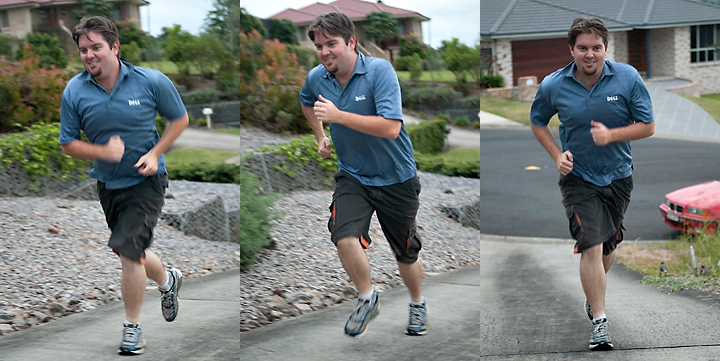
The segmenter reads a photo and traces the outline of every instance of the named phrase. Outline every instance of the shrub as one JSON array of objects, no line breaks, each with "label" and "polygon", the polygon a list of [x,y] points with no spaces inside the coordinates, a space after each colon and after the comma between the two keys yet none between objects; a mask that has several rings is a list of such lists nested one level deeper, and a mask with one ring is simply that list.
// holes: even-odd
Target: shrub
[{"label": "shrub", "polygon": [[[93,161],[76,159],[65,155],[58,143],[59,133],[59,123],[39,125],[33,125],[24,132],[4,135],[0,140],[0,167],[13,163],[21,165],[32,179],[37,179],[42,177],[67,178],[77,175],[81,178],[85,177],[85,169],[91,165]],[[36,190],[41,185],[39,180],[29,186],[32,190]],[[59,170],[59,172],[52,171]]]},{"label": "shrub", "polygon": [[35,124],[58,122],[60,118],[60,111],[61,97],[69,76],[64,70],[47,70],[40,67],[40,56],[25,54],[29,57],[19,62],[0,61],[0,108],[0,131],[19,130],[28,125]]},{"label": "shrub", "polygon": [[184,180],[198,182],[221,183],[229,183],[240,184],[241,177],[240,172],[241,170],[239,165],[225,163],[221,164],[213,165],[202,162],[200,163],[183,164],[171,165],[167,165],[169,179],[176,180]]},{"label": "shrub", "polygon": [[264,152],[269,151],[287,157],[287,163],[282,164],[282,169],[288,176],[298,176],[294,171],[296,167],[303,167],[309,160],[316,160],[326,174],[331,175],[335,173],[338,169],[337,162],[337,155],[334,150],[334,144],[331,143],[331,155],[325,159],[321,158],[317,153],[317,142],[314,135],[307,135],[281,144],[262,147],[259,150]]},{"label": "shrub", "polygon": [[470,121],[467,116],[460,116],[454,119],[454,124],[457,126],[461,126],[461,127],[470,125]]},{"label": "shrub", "polygon": [[441,158],[426,155],[421,153],[415,152],[415,159],[418,169],[422,171],[455,177],[480,178],[480,162],[460,161],[447,161]]},{"label": "shrub", "polygon": [[141,61],[141,49],[136,42],[132,42],[127,44],[123,44],[121,50],[120,56],[121,54],[121,59],[129,63],[134,64],[139,64]]},{"label": "shrub", "polygon": [[[262,40],[259,33],[255,32],[240,35],[241,40],[240,61],[242,69],[239,75],[239,90],[241,106],[241,120],[275,132],[307,133],[311,129],[303,114],[299,99],[299,93],[304,81],[306,73],[300,68],[295,54],[288,52],[286,45],[278,41]],[[254,72],[246,71],[255,68]]]},{"label": "shrub", "polygon": [[35,55],[39,55],[39,65],[47,69],[51,69],[54,67],[60,69],[66,69],[69,59],[64,50],[57,36],[44,33],[34,32],[27,34],[25,38],[21,41],[21,46],[17,51],[16,59],[26,59]]},{"label": "shrub", "polygon": [[456,98],[456,93],[454,89],[447,87],[426,87],[410,88],[406,87],[402,89],[402,101],[404,105],[410,108],[414,108],[419,105],[424,106],[431,106],[454,102]]},{"label": "shrub", "polygon": [[279,214],[271,208],[276,197],[273,195],[267,196],[262,194],[260,185],[254,175],[246,172],[240,172],[238,177],[242,195],[240,199],[240,232],[239,236],[240,244],[240,269],[245,270],[256,262],[256,258],[263,248],[269,245],[273,241],[270,233],[275,220],[279,218]]},{"label": "shrub", "polygon": [[478,96],[472,96],[474,97],[469,97],[463,98],[462,103],[463,101],[463,107],[466,109],[479,109],[480,107],[480,97]]},{"label": "shrub", "polygon": [[5,57],[6,60],[14,60],[15,58],[12,50],[14,39],[8,35],[0,34],[0,57]]},{"label": "shrub", "polygon": [[184,99],[185,97],[186,104],[200,104],[215,103],[220,101],[220,92],[214,89],[208,89],[202,90],[191,91],[185,94]]},{"label": "shrub", "polygon": [[437,154],[443,150],[446,134],[445,121],[441,120],[436,120],[434,121],[427,121],[412,125],[407,127],[406,130],[411,140],[415,151],[427,154]]},{"label": "shrub", "polygon": [[485,76],[481,76],[481,81],[480,79],[481,86],[485,87],[486,88],[494,88],[503,87],[504,85],[504,78],[500,75],[483,75]]},{"label": "shrub", "polygon": [[451,117],[447,114],[444,113],[440,113],[436,115],[437,119],[442,120],[446,122],[450,121],[451,119]]},{"label": "shrub", "polygon": [[168,120],[164,117],[162,117],[158,114],[156,112],[155,125],[159,135],[162,135],[167,125]]}]

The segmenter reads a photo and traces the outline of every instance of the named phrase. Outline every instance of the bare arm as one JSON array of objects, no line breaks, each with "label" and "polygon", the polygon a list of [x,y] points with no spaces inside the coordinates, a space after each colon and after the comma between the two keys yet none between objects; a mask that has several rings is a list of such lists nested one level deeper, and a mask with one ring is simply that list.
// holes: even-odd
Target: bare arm
[{"label": "bare arm", "polygon": [[105,144],[94,144],[79,140],[76,140],[70,143],[61,145],[62,152],[72,157],[82,159],[97,160],[101,160],[112,163],[120,162],[124,152],[124,143],[119,136],[115,135]]},{"label": "bare arm", "polygon": [[637,122],[627,126],[609,129],[603,124],[599,122],[591,121],[591,134],[596,145],[603,146],[613,142],[620,142],[637,140],[648,137],[654,134],[655,126],[654,122],[645,123],[643,122]]},{"label": "bare arm", "polygon": [[316,119],[323,122],[340,124],[362,133],[378,137],[394,139],[399,135],[402,125],[402,120],[388,119],[381,116],[366,116],[339,110],[333,103],[320,95],[318,100],[313,108]]},{"label": "bare arm", "polygon": [[141,157],[135,165],[141,175],[148,176],[154,174],[157,170],[158,166],[157,162],[160,157],[173,143],[179,136],[182,132],[189,124],[189,119],[186,112],[181,118],[168,122],[168,124],[160,139],[150,151]]},{"label": "bare arm", "polygon": [[311,127],[316,138],[318,145],[318,154],[324,159],[330,156],[331,152],[330,142],[326,135],[324,131],[323,123],[317,119],[315,115],[314,108],[302,105],[301,104],[303,112]]},{"label": "bare arm", "polygon": [[572,171],[573,165],[573,155],[568,151],[562,152],[558,146],[548,126],[539,126],[531,124],[531,128],[535,136],[539,142],[556,163],[556,167],[562,175],[566,175]]}]

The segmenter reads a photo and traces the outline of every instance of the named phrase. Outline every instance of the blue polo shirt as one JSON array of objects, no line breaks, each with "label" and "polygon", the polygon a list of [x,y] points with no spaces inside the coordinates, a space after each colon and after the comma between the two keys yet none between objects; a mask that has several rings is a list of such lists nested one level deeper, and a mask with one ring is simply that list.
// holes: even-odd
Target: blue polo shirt
[{"label": "blue polo shirt", "polygon": [[602,123],[609,128],[623,127],[638,122],[654,122],[651,99],[643,80],[635,68],[627,64],[605,61],[600,78],[590,91],[574,77],[574,62],[546,77],[539,86],[530,114],[532,125],[547,126],[551,117],[557,113],[560,121],[559,133],[563,151],[569,150],[573,155],[573,169],[571,173],[599,186],[609,185],[614,180],[626,178],[632,174],[631,142],[616,142],[603,146],[595,145],[591,133],[591,120]]},{"label": "blue polo shirt", "polygon": [[[312,108],[320,95],[333,102],[338,109],[360,115],[377,116],[402,122],[403,117],[400,86],[393,67],[384,59],[365,56],[358,52],[358,58],[353,72],[345,87],[341,87],[334,75],[328,72],[322,64],[310,70],[300,93],[301,104]],[[370,186],[384,186],[403,182],[413,177],[416,171],[412,145],[403,124],[397,139],[390,139],[373,136],[359,132],[342,125],[331,123],[329,127],[337,156],[339,169],[349,173],[363,184]]]},{"label": "blue polo shirt", "polygon": [[[67,144],[81,139],[80,130],[86,134],[90,143],[97,144],[106,144],[113,135],[119,135],[124,142],[125,152],[120,163],[110,163],[96,159],[88,176],[106,184],[107,189],[117,189],[129,187],[140,183],[145,179],[134,166],[140,158],[153,148],[160,138],[155,125],[156,112],[170,120],[180,119],[186,111],[181,99],[171,80],[157,70],[137,67],[121,60],[121,74],[110,95],[87,71],[77,75],[70,80],[63,92],[61,110],[60,144]],[[154,174],[166,174],[165,158],[163,154],[158,160],[158,171]]]}]

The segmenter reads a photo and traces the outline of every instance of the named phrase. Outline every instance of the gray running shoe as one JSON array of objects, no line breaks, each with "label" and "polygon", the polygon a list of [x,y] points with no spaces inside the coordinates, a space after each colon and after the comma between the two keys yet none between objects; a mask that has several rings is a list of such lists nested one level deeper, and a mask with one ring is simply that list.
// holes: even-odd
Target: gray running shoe
[{"label": "gray running shoe", "polygon": [[373,292],[372,300],[366,300],[358,299],[358,303],[356,305],[345,326],[344,331],[346,335],[353,337],[359,337],[363,336],[367,329],[369,322],[379,314],[379,301],[377,292]]},{"label": "gray running shoe", "polygon": [[409,304],[409,323],[405,333],[408,335],[415,336],[419,336],[424,335],[428,333],[427,322],[427,311],[426,302],[421,305]]},{"label": "gray running shoe", "polygon": [[609,334],[609,330],[610,324],[606,318],[603,318],[593,323],[593,328],[592,335],[589,346],[590,350],[597,351],[611,350],[614,347],[611,341]]},{"label": "gray running shoe", "polygon": [[142,335],[142,331],[139,325],[137,324],[132,325],[128,324],[124,324],[123,339],[118,351],[119,355],[138,355],[144,352],[145,341]]},{"label": "gray running shoe", "polygon": [[177,269],[172,269],[167,271],[168,277],[172,277],[173,281],[172,287],[167,291],[160,290],[161,294],[161,307],[162,313],[166,321],[171,322],[175,320],[180,309],[179,291],[182,285],[182,272]]},{"label": "gray running shoe", "polygon": [[594,317],[593,318],[593,313],[590,305],[587,299],[586,298],[584,305],[585,311],[589,319],[592,321]]}]

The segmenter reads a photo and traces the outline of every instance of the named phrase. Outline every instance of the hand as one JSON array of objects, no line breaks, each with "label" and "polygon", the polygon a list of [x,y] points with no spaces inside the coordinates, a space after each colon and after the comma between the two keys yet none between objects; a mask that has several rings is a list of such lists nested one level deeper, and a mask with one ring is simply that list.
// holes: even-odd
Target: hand
[{"label": "hand", "polygon": [[556,161],[557,168],[561,175],[565,176],[571,172],[573,168],[573,154],[569,151],[564,151]]},{"label": "hand", "polygon": [[104,155],[102,159],[108,162],[112,163],[116,163],[120,162],[123,156],[125,148],[124,143],[118,135],[113,135],[110,139],[104,146]]},{"label": "hand", "polygon": [[157,171],[158,167],[158,158],[150,153],[146,153],[148,154],[143,155],[134,166],[138,169],[139,174],[146,176],[151,176]]},{"label": "hand", "polygon": [[319,100],[315,102],[313,110],[316,117],[318,121],[329,123],[337,123],[340,117],[340,112],[336,106],[330,101],[319,95]]},{"label": "hand", "polygon": [[326,137],[324,138],[318,142],[318,155],[319,155],[324,159],[328,158],[330,156],[331,152],[331,147],[330,140]]},{"label": "hand", "polygon": [[604,124],[599,122],[591,121],[591,134],[593,138],[594,143],[598,146],[604,146],[611,142],[611,138],[610,131]]}]

